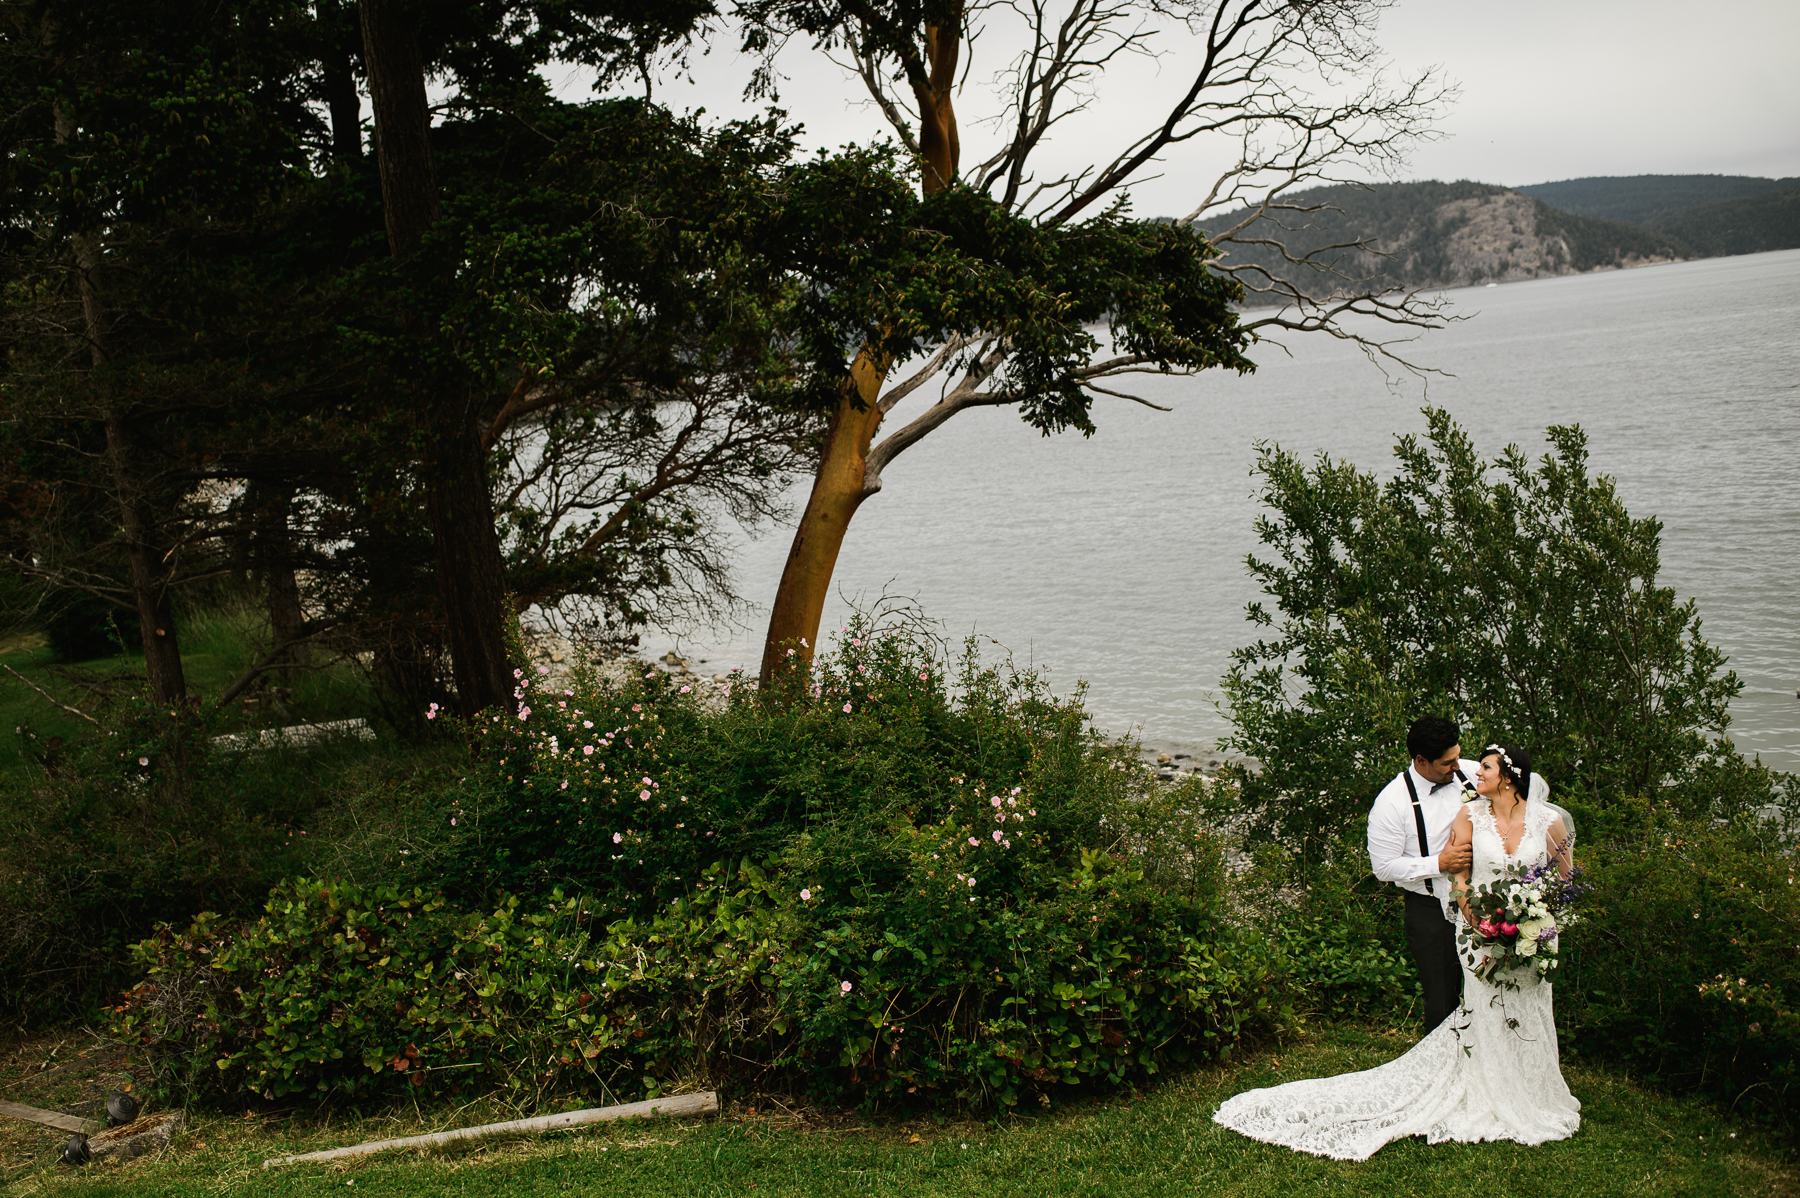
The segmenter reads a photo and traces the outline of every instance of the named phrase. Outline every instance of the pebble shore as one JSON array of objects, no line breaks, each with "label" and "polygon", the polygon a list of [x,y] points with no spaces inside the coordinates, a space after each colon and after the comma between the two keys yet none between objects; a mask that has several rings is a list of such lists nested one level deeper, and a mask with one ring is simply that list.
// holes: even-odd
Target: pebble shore
[{"label": "pebble shore", "polygon": [[[668,676],[672,682],[689,687],[701,705],[722,711],[727,701],[732,681],[728,673],[707,671],[705,661],[690,661],[671,652],[651,661],[629,653],[592,649],[550,632],[527,632],[525,642],[529,664],[548,672],[537,674],[532,686],[538,690],[560,690],[571,686],[574,673],[584,660],[600,682],[616,687],[660,673]],[[740,679],[737,685],[756,686],[753,679]]]}]

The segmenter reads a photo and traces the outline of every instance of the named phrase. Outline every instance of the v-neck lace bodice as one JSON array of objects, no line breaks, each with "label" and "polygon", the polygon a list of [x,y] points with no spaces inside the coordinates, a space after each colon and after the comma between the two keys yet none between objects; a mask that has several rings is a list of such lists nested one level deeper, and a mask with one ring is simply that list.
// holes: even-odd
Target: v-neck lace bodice
[{"label": "v-neck lace bodice", "polygon": [[1508,854],[1489,801],[1479,800],[1468,806],[1472,830],[1472,849],[1471,884],[1478,886],[1492,882],[1508,866],[1521,862],[1535,862],[1547,853],[1547,834],[1556,812],[1546,803],[1527,803],[1524,822],[1516,850]]}]

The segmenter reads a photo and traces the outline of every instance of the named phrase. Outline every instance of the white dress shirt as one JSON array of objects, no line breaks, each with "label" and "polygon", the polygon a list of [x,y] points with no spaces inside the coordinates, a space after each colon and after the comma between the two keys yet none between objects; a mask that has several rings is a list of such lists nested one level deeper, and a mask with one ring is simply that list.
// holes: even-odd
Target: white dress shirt
[{"label": "white dress shirt", "polygon": [[[1437,864],[1437,855],[1448,843],[1451,826],[1468,797],[1453,774],[1449,783],[1435,788],[1410,765],[1404,774],[1398,775],[1378,793],[1368,819],[1367,846],[1374,875],[1419,895],[1433,894],[1441,904],[1447,900],[1449,883]],[[1427,855],[1419,854],[1417,828],[1405,779],[1409,773],[1416,787],[1426,827]],[[1475,779],[1478,763],[1463,759],[1458,763],[1471,786]],[[1433,884],[1429,892],[1426,884],[1429,879]]]}]

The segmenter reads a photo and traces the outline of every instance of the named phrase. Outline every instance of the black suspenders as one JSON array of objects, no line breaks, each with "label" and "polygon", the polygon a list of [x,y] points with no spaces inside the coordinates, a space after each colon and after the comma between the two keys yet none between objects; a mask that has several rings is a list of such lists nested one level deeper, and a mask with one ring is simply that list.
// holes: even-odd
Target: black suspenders
[{"label": "black suspenders", "polygon": [[[1410,767],[1403,771],[1403,777],[1410,796],[1417,834],[1420,856],[1427,857],[1431,855],[1429,851],[1426,825],[1416,788],[1412,776],[1412,771]],[[1459,767],[1452,767],[1456,777],[1465,787],[1468,785],[1466,777]],[[1426,878],[1425,882],[1429,894],[1436,895],[1431,878]]]}]

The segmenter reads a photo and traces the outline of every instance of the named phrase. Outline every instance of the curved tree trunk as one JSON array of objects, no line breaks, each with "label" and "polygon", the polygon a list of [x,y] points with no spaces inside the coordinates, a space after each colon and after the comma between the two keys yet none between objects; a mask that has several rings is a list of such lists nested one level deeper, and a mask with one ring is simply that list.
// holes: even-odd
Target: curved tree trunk
[{"label": "curved tree trunk", "polygon": [[808,667],[816,647],[823,608],[847,526],[864,497],[867,456],[882,414],[876,404],[885,374],[864,351],[852,366],[852,385],[833,415],[811,492],[794,537],[772,609],[759,683],[766,690],[778,672],[794,666]]},{"label": "curved tree trunk", "polygon": [[[793,664],[808,667],[817,644],[823,609],[847,527],[864,498],[867,457],[882,414],[877,405],[887,370],[866,346],[852,366],[852,389],[835,411],[811,491],[794,538],[772,608],[759,683],[766,690],[778,670]],[[960,4],[956,4],[947,23],[924,29],[925,75],[911,82],[920,113],[921,189],[927,196],[948,188],[956,177],[961,149],[952,98],[961,42]]]}]

